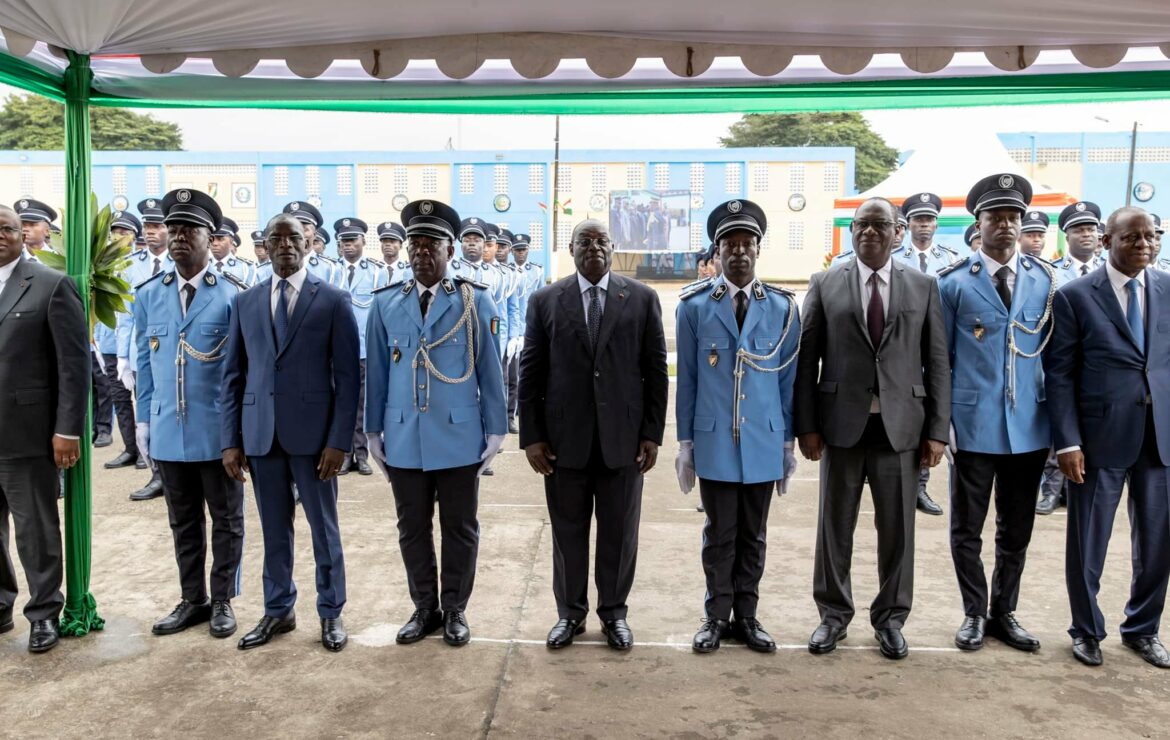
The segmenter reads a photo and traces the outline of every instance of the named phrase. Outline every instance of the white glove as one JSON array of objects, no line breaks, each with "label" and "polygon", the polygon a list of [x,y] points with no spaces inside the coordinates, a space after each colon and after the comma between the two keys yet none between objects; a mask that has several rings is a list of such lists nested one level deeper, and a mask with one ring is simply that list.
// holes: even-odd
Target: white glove
[{"label": "white glove", "polygon": [[117,378],[127,390],[133,392],[135,387],[135,382],[134,373],[128,358],[123,358],[119,357],[117,360],[116,369]]},{"label": "white glove", "polygon": [[383,437],[381,433],[366,433],[367,448],[375,463],[387,481],[390,481],[384,448]]},{"label": "white glove", "polygon": [[489,467],[493,459],[499,452],[505,440],[505,435],[488,434],[486,437],[486,446],[484,451],[480,458],[482,462],[477,472],[477,476],[482,474],[484,470]]},{"label": "white glove", "polygon": [[522,347],[523,339],[522,337],[515,337],[509,340],[507,347],[505,359],[510,362],[511,358],[515,357]]},{"label": "white glove", "polygon": [[776,490],[778,495],[782,496],[787,493],[789,482],[796,471],[797,465],[797,461],[794,452],[794,442],[788,442],[784,444],[783,461],[784,474],[782,480],[778,481],[776,485]]},{"label": "white glove", "polygon": [[147,462],[147,466],[150,467],[150,449],[149,445],[150,437],[150,422],[138,422],[136,425],[136,431],[135,435],[136,443],[140,456]]},{"label": "white glove", "polygon": [[676,474],[680,489],[685,494],[689,494],[694,487],[696,479],[696,473],[694,465],[693,440],[686,440],[679,443],[679,450],[676,456],[675,462]]}]

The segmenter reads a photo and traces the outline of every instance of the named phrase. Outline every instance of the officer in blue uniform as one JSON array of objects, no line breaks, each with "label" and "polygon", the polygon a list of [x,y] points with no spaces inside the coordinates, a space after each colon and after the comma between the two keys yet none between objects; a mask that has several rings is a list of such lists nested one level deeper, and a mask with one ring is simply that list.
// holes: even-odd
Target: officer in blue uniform
[{"label": "officer in blue uniform", "polygon": [[312,244],[313,254],[310,259],[320,260],[323,269],[328,266],[331,284],[336,287],[341,277],[341,266],[339,261],[325,254],[325,250],[332,240],[330,234],[323,226],[321,228],[316,229]]},{"label": "officer in blue uniform", "polygon": [[336,285],[337,273],[334,262],[323,256],[324,244],[317,245],[317,231],[323,228],[323,218],[320,212],[313,204],[303,201],[294,201],[285,205],[281,212],[291,215],[301,223],[307,244],[311,246],[311,251],[305,261],[309,273],[332,285]]},{"label": "officer in blue uniform", "polygon": [[[448,264],[447,274],[451,277],[461,277],[472,282],[481,282],[488,286],[487,280],[482,277],[482,260],[484,247],[489,224],[478,217],[472,217],[461,220],[458,235],[460,246],[460,257],[451,259]],[[494,296],[489,288],[489,294],[494,303]]]},{"label": "officer in blue uniform", "polygon": [[368,462],[368,451],[363,430],[364,404],[364,391],[366,368],[366,330],[369,314],[374,300],[372,292],[388,284],[385,266],[364,256],[365,236],[369,226],[363,221],[355,217],[341,218],[333,224],[341,257],[341,278],[338,286],[349,295],[360,338],[360,379],[358,409],[354,434],[352,454],[346,457],[339,471],[339,475],[347,474],[355,465],[360,475],[372,475],[373,471]]},{"label": "officer in blue uniform", "polygon": [[231,274],[241,283],[249,287],[253,284],[254,275],[252,267],[234,255],[233,250],[238,241],[238,225],[231,219],[223,216],[221,224],[211,236],[211,269],[220,275]]},{"label": "officer in blue uniform", "polygon": [[[976,217],[983,240],[979,251],[941,272],[939,283],[952,370],[952,423],[955,437],[950,530],[951,550],[966,615],[954,639],[958,648],[970,651],[982,648],[985,632],[1017,649],[1035,652],[1041,645],[1015,618],[1022,575],[1035,517],[1035,495],[1052,440],[1040,355],[1052,331],[1052,305],[1057,279],[1049,263],[1019,253],[1016,248],[1022,216],[1028,211],[1033,189],[1028,181],[1016,174],[994,174],[972,186],[966,208]],[[996,513],[995,568],[989,592],[981,556],[982,534],[994,484]]]},{"label": "officer in blue uniform", "polygon": [[[133,307],[137,347],[138,443],[156,463],[162,478],[183,596],[175,609],[151,628],[155,635],[170,635],[208,621],[211,636],[225,639],[237,630],[230,600],[239,593],[239,573],[244,535],[243,484],[229,477],[221,462],[219,396],[230,317],[235,295],[245,286],[230,273],[218,274],[209,265],[211,234],[222,227],[222,212],[212,197],[197,190],[179,189],[167,193],[162,203],[175,270],[157,274],[139,287]],[[209,591],[205,571],[207,545],[205,507],[211,518],[212,562]]]},{"label": "officer in blue uniform", "polygon": [[[98,321],[94,327],[95,365],[95,426],[104,423],[106,445],[112,442],[109,432],[111,415],[116,418],[124,450],[117,456],[103,465],[104,469],[116,469],[135,465],[138,459],[132,393],[118,378],[117,327],[112,328]],[[123,238],[130,246],[141,233],[142,225],[138,218],[131,213],[117,210],[112,212],[111,233],[114,238]],[[97,391],[103,385],[104,403]],[[100,439],[95,439],[94,447],[105,446],[99,444]]]},{"label": "officer in blue uniform", "polygon": [[37,253],[44,248],[52,251],[50,240],[51,231],[58,214],[52,207],[41,201],[30,198],[24,198],[13,203],[13,208],[17,213],[21,223],[22,236],[25,257],[35,259]]},{"label": "officer in blue uniform", "polygon": [[795,469],[792,398],[801,325],[793,293],[761,283],[754,272],[767,222],[763,209],[751,201],[733,200],[716,207],[708,217],[707,232],[721,252],[724,274],[698,284],[682,295],[676,314],[678,365],[676,415],[680,448],[675,464],[681,490],[689,494],[697,475],[707,517],[703,532],[702,563],[706,577],[705,620],[693,640],[693,649],[704,654],[719,649],[722,638],[733,634],[753,650],[772,653],[777,647],[756,617],[765,557],[767,519],[773,490],[783,493]]},{"label": "officer in blue uniform", "polygon": [[382,257],[386,267],[387,284],[395,284],[404,282],[412,278],[412,274],[409,261],[401,258],[401,249],[406,237],[405,229],[399,224],[387,220],[378,225],[377,229]]},{"label": "officer in blue uniform", "polygon": [[1098,228],[1100,224],[1101,212],[1097,204],[1085,201],[1081,201],[1070,205],[1063,209],[1058,218],[1058,225],[1066,238],[1066,256],[1055,263],[1056,271],[1060,285],[1085,275],[1104,265],[1105,260],[1098,255]]},{"label": "officer in blue uniform", "polygon": [[1044,259],[1043,254],[1046,244],[1047,231],[1050,224],[1049,216],[1041,210],[1031,210],[1026,213],[1022,219],[1019,239],[1017,244],[1020,252],[1038,259]]},{"label": "officer in blue uniform", "polygon": [[972,253],[977,253],[981,247],[982,239],[977,222],[967,227],[964,233],[964,243],[970,248]]},{"label": "officer in blue uniform", "polygon": [[517,308],[518,324],[509,331],[519,340],[507,368],[506,379],[508,387],[508,425],[509,433],[519,433],[517,424],[519,361],[526,331],[526,321],[528,302],[532,294],[544,284],[543,269],[527,260],[531,244],[531,235],[516,232],[513,236],[513,243],[511,252],[518,282],[517,289]]},{"label": "officer in blue uniform", "polygon": [[[396,636],[400,644],[413,643],[442,627],[444,640],[451,646],[465,645],[471,638],[465,612],[472,591],[478,547],[478,471],[489,465],[506,435],[506,403],[496,336],[502,319],[483,285],[446,272],[461,225],[456,210],[436,200],[410,202],[402,211],[414,279],[377,290],[367,330],[368,368],[366,384],[365,421],[369,449],[391,484],[396,503],[400,547],[415,612]],[[437,500],[442,537],[441,574],[437,572],[431,520]]]},{"label": "officer in blue uniform", "polygon": [[[521,277],[515,266],[506,261],[513,247],[514,235],[509,229],[500,228],[497,238],[498,249],[495,260],[488,265],[496,267],[502,275],[505,287],[504,305],[498,306],[506,318],[506,332],[501,332],[505,337],[502,356],[503,370],[508,392],[508,408],[514,412],[517,407],[517,399],[519,352],[523,342],[523,334],[524,318],[521,313],[521,294],[523,286]],[[508,433],[518,434],[518,427],[513,414],[509,414]]]},{"label": "officer in blue uniform", "polygon": [[[137,204],[146,244],[144,248],[130,254],[130,264],[125,274],[126,281],[134,289],[152,277],[174,269],[174,263],[168,251],[168,230],[164,222],[161,198],[146,198]],[[137,344],[132,315],[129,311],[117,317],[117,375],[124,387],[132,393],[135,389],[135,378],[137,370]],[[130,494],[131,501],[144,501],[163,496],[163,484],[156,465],[148,460],[146,450],[140,448],[136,468],[143,469],[150,467],[152,476],[146,485]]]},{"label": "officer in blue uniform", "polygon": [[255,230],[251,232],[253,248],[257,258],[255,269],[255,279],[254,284],[258,284],[271,278],[272,274],[272,265],[269,257],[267,245],[263,230]]}]

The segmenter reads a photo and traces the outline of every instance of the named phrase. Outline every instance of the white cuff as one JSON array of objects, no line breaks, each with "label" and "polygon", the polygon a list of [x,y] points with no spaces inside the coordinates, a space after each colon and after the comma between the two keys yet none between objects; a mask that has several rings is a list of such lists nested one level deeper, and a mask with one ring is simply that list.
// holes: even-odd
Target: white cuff
[{"label": "white cuff", "polygon": [[79,436],[59,434],[53,435],[62,439],[71,440],[79,440],[80,438]]},{"label": "white cuff", "polygon": [[1066,453],[1076,451],[1080,451],[1082,448],[1078,445],[1068,447],[1064,448],[1055,451],[1058,456]]}]

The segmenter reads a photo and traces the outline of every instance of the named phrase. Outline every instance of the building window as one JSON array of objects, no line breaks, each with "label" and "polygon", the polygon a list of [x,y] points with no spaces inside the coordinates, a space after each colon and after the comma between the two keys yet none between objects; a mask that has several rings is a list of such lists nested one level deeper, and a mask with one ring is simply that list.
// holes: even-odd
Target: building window
[{"label": "building window", "polygon": [[725,181],[725,191],[729,194],[738,194],[742,192],[742,164],[738,162],[734,162],[726,164]]},{"label": "building window", "polygon": [[595,194],[604,194],[608,192],[607,169],[605,165],[593,165],[591,169],[591,191]]},{"label": "building window", "polygon": [[543,222],[537,221],[530,221],[528,227],[528,231],[530,238],[530,246],[531,250],[536,250],[543,249],[543,236],[544,226]]},{"label": "building window", "polygon": [[573,225],[568,218],[563,218],[558,221],[557,236],[557,248],[562,249],[568,249],[571,241]]},{"label": "building window", "polygon": [[626,170],[627,188],[632,189],[640,189],[644,187],[645,167],[641,164],[628,164]]},{"label": "building window", "polygon": [[824,235],[824,247],[826,252],[830,251],[833,247],[834,223],[832,219],[828,219],[825,224]]},{"label": "building window", "polygon": [[1018,164],[1028,164],[1031,162],[1032,152],[1031,148],[1013,148],[1007,150],[1010,157]]},{"label": "building window", "polygon": [[395,194],[407,194],[409,190],[408,173],[407,167],[403,165],[395,165],[393,168],[393,185]]},{"label": "building window", "polygon": [[278,166],[274,168],[274,194],[278,196],[287,196],[289,192],[289,170],[287,166]]},{"label": "building window", "polygon": [[509,191],[509,174],[507,165],[498,164],[494,166],[493,172],[494,194],[507,194]]},{"label": "building window", "polygon": [[1135,161],[1141,163],[1163,163],[1170,162],[1170,148],[1162,147],[1137,147],[1135,154]]},{"label": "building window", "polygon": [[571,192],[572,188],[572,171],[571,167],[562,163],[557,170],[557,185],[556,189],[558,194],[563,194]]},{"label": "building window", "polygon": [[469,195],[474,193],[474,165],[459,165],[459,193],[465,195]]},{"label": "building window", "polygon": [[661,190],[668,189],[670,184],[670,165],[667,163],[659,163],[654,165],[654,188]]},{"label": "building window", "polygon": [[757,192],[767,192],[769,189],[769,167],[768,163],[757,162],[751,164],[752,189]]},{"label": "building window", "polygon": [[805,165],[802,163],[794,163],[789,166],[789,192],[794,193],[803,193],[805,190]]},{"label": "building window", "polygon": [[341,196],[348,196],[352,195],[352,168],[347,165],[338,165],[335,173],[337,194]]},{"label": "building window", "polygon": [[115,166],[112,170],[112,184],[114,195],[125,195],[127,191],[127,168],[124,166]]},{"label": "building window", "polygon": [[156,166],[147,167],[145,174],[145,184],[147,195],[152,196],[157,195],[161,195],[161,177],[160,168]]},{"label": "building window", "polygon": [[362,179],[362,191],[364,195],[377,194],[379,191],[379,169],[375,166],[366,166],[361,169]]},{"label": "building window", "polygon": [[61,195],[65,193],[66,184],[65,179],[65,172],[64,167],[52,167],[52,187],[54,194]]},{"label": "building window", "polygon": [[690,168],[690,188],[693,193],[702,193],[705,189],[705,163],[691,163]]},{"label": "building window", "polygon": [[28,166],[21,166],[19,173],[19,185],[22,197],[33,197],[33,192],[35,188],[34,183],[34,176],[32,167]]},{"label": "building window", "polygon": [[438,189],[438,177],[437,168],[432,166],[423,167],[422,176],[422,187],[424,195],[433,195],[437,193]]},{"label": "building window", "polygon": [[528,166],[529,194],[543,194],[545,190],[545,174],[544,165],[540,164],[532,164]]},{"label": "building window", "polygon": [[827,193],[832,193],[837,194],[841,192],[841,184],[840,169],[836,163],[826,163],[823,168],[824,176],[823,191]]},{"label": "building window", "polygon": [[793,220],[788,223],[787,233],[789,249],[804,249],[804,225],[802,221]]},{"label": "building window", "polygon": [[1080,161],[1081,150],[1078,148],[1049,148],[1038,148],[1036,154],[1036,161],[1041,164],[1062,163],[1076,163]]},{"label": "building window", "polygon": [[319,197],[321,192],[320,185],[320,167],[313,165],[305,167],[305,184],[306,196],[311,197]]},{"label": "building window", "polygon": [[704,243],[705,231],[704,224],[696,220],[691,222],[690,231],[690,246],[693,251],[698,251],[703,249],[707,245]]}]

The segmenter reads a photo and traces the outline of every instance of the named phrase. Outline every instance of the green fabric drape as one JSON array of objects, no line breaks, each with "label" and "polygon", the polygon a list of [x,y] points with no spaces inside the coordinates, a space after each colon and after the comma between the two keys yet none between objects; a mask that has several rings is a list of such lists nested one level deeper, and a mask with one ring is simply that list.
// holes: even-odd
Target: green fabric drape
[{"label": "green fabric drape", "polygon": [[[68,52],[69,64],[64,76],[66,190],[65,239],[67,272],[77,283],[87,316],[89,312],[89,293],[91,226],[91,145],[89,115],[89,96],[92,79],[89,56]],[[96,602],[90,591],[92,536],[91,506],[92,502],[91,405],[87,403],[87,421],[83,430],[79,463],[66,473],[65,519],[66,602],[60,628],[61,635],[80,636],[104,628],[104,621],[97,615]]]}]

